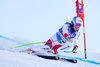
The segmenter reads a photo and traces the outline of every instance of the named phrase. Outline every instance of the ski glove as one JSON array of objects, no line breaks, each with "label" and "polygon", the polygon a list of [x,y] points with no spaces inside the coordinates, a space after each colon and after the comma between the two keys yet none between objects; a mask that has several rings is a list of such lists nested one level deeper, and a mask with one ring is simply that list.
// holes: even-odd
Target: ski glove
[{"label": "ski glove", "polygon": [[72,43],[73,41],[73,39],[69,37],[67,37],[67,40]]},{"label": "ski glove", "polygon": [[73,53],[77,53],[78,51],[77,52],[78,47],[79,46],[75,45],[72,51]]}]

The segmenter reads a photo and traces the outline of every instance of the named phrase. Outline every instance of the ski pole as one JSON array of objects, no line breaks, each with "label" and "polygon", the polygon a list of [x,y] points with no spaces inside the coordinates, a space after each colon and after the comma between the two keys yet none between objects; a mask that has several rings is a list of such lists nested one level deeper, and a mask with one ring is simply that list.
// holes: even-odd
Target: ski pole
[{"label": "ski pole", "polygon": [[32,45],[36,44],[47,43],[60,41],[69,41],[67,40],[57,40],[55,41],[50,41],[46,42],[48,41],[41,42],[37,42],[26,44],[20,46],[12,47],[12,49],[22,47]]},{"label": "ski pole", "polygon": [[68,53],[72,53],[72,51],[64,51],[62,52]]}]

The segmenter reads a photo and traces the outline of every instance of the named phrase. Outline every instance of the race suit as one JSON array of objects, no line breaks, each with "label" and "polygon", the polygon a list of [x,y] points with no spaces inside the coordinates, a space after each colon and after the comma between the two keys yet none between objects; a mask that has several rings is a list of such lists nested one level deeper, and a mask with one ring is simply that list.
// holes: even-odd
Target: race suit
[{"label": "race suit", "polygon": [[55,34],[49,39],[48,40],[45,44],[45,45],[50,47],[50,49],[54,50],[55,55],[56,54],[60,51],[63,50],[61,51],[66,50],[72,50],[73,46],[77,45],[77,41],[79,37],[80,33],[78,29],[76,32],[73,28],[73,25],[71,23],[67,22],[59,29],[59,31],[55,33],[57,34]]}]

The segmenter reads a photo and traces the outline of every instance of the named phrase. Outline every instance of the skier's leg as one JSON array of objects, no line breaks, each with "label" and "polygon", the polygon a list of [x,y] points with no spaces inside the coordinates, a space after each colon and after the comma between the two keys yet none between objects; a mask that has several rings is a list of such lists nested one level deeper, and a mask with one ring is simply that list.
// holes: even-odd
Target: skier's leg
[{"label": "skier's leg", "polygon": [[64,42],[60,48],[58,48],[58,52],[68,51],[72,51],[73,50],[72,43],[70,42],[66,42],[65,44]]},{"label": "skier's leg", "polygon": [[58,53],[57,49],[61,47],[60,43],[59,45],[57,45],[53,46],[52,50],[54,50],[54,54],[58,54]]}]

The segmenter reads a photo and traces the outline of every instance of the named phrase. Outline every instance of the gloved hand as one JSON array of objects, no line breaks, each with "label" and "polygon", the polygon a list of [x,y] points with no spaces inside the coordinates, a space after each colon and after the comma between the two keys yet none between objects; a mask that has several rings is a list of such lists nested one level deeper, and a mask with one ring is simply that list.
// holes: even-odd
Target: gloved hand
[{"label": "gloved hand", "polygon": [[78,46],[79,45],[75,45],[72,51],[73,53],[77,53],[78,51],[77,52]]},{"label": "gloved hand", "polygon": [[73,39],[69,37],[67,37],[67,40],[72,43],[73,41]]}]

